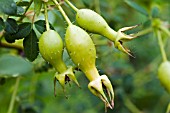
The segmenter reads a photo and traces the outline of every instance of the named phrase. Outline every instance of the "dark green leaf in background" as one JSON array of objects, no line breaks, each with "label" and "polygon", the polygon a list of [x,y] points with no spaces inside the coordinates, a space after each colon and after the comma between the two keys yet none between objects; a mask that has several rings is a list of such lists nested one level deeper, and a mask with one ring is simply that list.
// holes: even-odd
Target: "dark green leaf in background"
[{"label": "dark green leaf in background", "polygon": [[0,85],[4,85],[6,81],[7,80],[3,77],[1,77],[0,80]]},{"label": "dark green leaf in background", "polygon": [[14,43],[15,42],[15,38],[10,34],[6,33],[4,34],[5,40],[9,43]]},{"label": "dark green leaf in background", "polygon": [[20,57],[11,55],[4,55],[0,57],[0,77],[16,77],[20,75],[25,75],[31,72],[32,72],[33,67],[31,63]]},{"label": "dark green leaf in background", "polygon": [[[14,25],[12,26],[13,23],[7,24],[9,26],[6,26],[5,40],[10,43],[16,42],[14,41],[17,39],[21,39],[27,37],[25,36],[29,36],[28,35],[31,31],[32,27],[31,23],[25,22],[27,23],[23,23],[18,26],[17,24],[17,27],[18,28],[17,33],[15,28],[14,26],[16,26],[16,25]],[[15,31],[16,33],[14,33]]]},{"label": "dark green leaf in background", "polygon": [[42,0],[34,0],[34,10],[37,15],[39,15],[40,11],[41,11],[42,3],[43,3]]},{"label": "dark green leaf in background", "polygon": [[0,0],[0,12],[1,12],[8,15],[16,15],[17,13],[17,7],[16,3],[12,0]]},{"label": "dark green leaf in background", "polygon": [[24,52],[27,58],[31,61],[33,61],[37,58],[39,49],[38,46],[38,40],[34,30],[32,30],[29,34],[24,40],[23,42],[24,48]]},{"label": "dark green leaf in background", "polygon": [[18,6],[17,7],[17,15],[23,15],[24,13],[24,9],[22,7]]},{"label": "dark green leaf in background", "polygon": [[19,6],[28,6],[30,3],[27,1],[23,1],[21,2],[20,2],[16,5]]},{"label": "dark green leaf in background", "polygon": [[[34,23],[35,27],[41,34],[46,31],[46,27],[45,22],[44,20],[39,20]],[[50,23],[50,28],[54,30],[54,28]]]},{"label": "dark green leaf in background", "polygon": [[38,106],[36,105],[32,105],[26,102],[22,102],[24,103],[20,103],[20,107],[18,108],[18,112],[16,113],[40,113],[36,110],[39,108],[35,108]]},{"label": "dark green leaf in background", "polygon": [[148,14],[146,10],[142,7],[133,1],[131,0],[125,0],[126,3],[137,11],[140,12],[140,13],[145,15],[148,16]]},{"label": "dark green leaf in background", "polygon": [[5,24],[2,18],[0,16],[0,31],[2,31],[4,29],[5,25]]},{"label": "dark green leaf in background", "polygon": [[89,0],[82,0],[82,1],[85,6],[85,7],[90,8],[91,2],[93,1]]},{"label": "dark green leaf in background", "polygon": [[158,7],[153,7],[152,10],[152,17],[154,18],[158,18],[159,16],[159,11]]},{"label": "dark green leaf in background", "polygon": [[12,34],[16,33],[18,30],[18,26],[16,20],[11,18],[8,18],[5,23],[5,30],[7,33]]},{"label": "dark green leaf in background", "polygon": [[146,28],[151,27],[152,23],[150,19],[148,20],[143,23],[143,27]]},{"label": "dark green leaf in background", "polygon": [[32,27],[31,23],[25,22],[27,23],[23,23],[18,26],[18,32],[12,36],[16,39],[21,39],[27,37],[25,36],[29,36],[28,35],[31,31]]},{"label": "dark green leaf in background", "polygon": [[36,29],[42,34],[46,29],[45,26],[46,28],[45,23],[45,21],[43,20],[39,20],[34,23]]}]

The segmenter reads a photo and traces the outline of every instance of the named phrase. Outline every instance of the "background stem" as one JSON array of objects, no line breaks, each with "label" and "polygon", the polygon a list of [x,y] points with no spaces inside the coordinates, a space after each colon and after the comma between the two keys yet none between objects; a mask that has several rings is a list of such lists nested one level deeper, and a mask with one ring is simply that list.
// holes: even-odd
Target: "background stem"
[{"label": "background stem", "polygon": [[29,99],[30,103],[34,103],[35,101],[36,87],[37,89],[36,85],[37,87],[36,83],[37,85],[39,75],[36,74],[35,76],[32,76],[32,78],[30,82],[31,82],[29,93],[30,93]]},{"label": "background stem", "polygon": [[14,113],[12,112],[13,110],[13,109],[15,101],[18,88],[20,80],[20,77],[17,77],[16,82],[15,84],[13,93],[11,99],[10,104],[8,110],[8,112],[6,113]]},{"label": "background stem", "polygon": [[29,4],[26,8],[24,13],[21,18],[20,17],[18,21],[21,22],[25,17],[25,15],[28,10],[33,2],[33,0],[31,0]]},{"label": "background stem", "polygon": [[127,108],[133,113],[142,113],[131,101],[128,97],[125,97],[124,99],[124,103]]},{"label": "background stem", "polygon": [[45,16],[46,28],[47,31],[50,30],[49,24],[48,17],[47,5],[48,4],[44,3],[45,15],[44,13]]},{"label": "background stem", "polygon": [[73,10],[77,12],[79,9],[74,6],[70,1],[66,0],[65,1]]},{"label": "background stem", "polygon": [[95,10],[99,15],[101,13],[100,8],[100,1],[98,0],[94,0],[95,6]]},{"label": "background stem", "polygon": [[57,1],[58,0],[53,0],[54,3],[58,8],[65,19],[69,26],[70,25],[72,24],[70,20],[62,8]]},{"label": "background stem", "polygon": [[169,36],[167,37],[170,37],[170,31],[166,28],[161,26],[160,29],[165,33]]},{"label": "background stem", "polygon": [[15,44],[10,44],[5,42],[1,42],[0,40],[0,47],[8,48],[15,49],[22,51],[23,50],[23,46]]},{"label": "background stem", "polygon": [[166,113],[170,113],[170,102],[169,102]]},{"label": "background stem", "polygon": [[160,50],[162,55],[163,61],[167,61],[167,57],[165,52],[163,43],[160,31],[158,30],[156,30],[156,34],[158,39],[159,47],[160,45]]},{"label": "background stem", "polygon": [[134,37],[136,37],[148,34],[148,33],[152,32],[153,28],[152,30],[152,27],[149,27],[149,28],[142,30],[135,34]]}]

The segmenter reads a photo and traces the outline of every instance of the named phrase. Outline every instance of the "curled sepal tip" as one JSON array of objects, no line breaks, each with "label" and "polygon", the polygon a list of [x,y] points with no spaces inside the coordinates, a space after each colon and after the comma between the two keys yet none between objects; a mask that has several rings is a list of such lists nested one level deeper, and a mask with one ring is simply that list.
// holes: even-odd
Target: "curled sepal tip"
[{"label": "curled sepal tip", "polygon": [[[101,75],[103,76],[100,76],[96,79],[90,82],[88,85],[89,90],[96,96],[98,96],[105,104],[106,109],[108,107],[112,109],[113,109],[114,105],[114,94],[112,86],[110,81],[106,75]],[[105,88],[107,92],[106,92],[109,97],[110,101],[110,103],[107,98],[107,97],[104,92],[104,88]]]},{"label": "curled sepal tip", "polygon": [[115,47],[117,47],[117,49],[125,53],[134,58],[136,57],[132,55],[130,50],[126,48],[123,46],[121,41],[117,41],[116,43],[115,41]]},{"label": "curled sepal tip", "polygon": [[135,38],[136,38],[135,34],[130,34],[128,35],[123,32],[130,30],[131,30],[139,26],[139,24],[137,25],[126,27],[124,27],[118,30],[116,40],[126,41],[131,40]]},{"label": "curled sepal tip", "polygon": [[118,30],[116,37],[115,45],[120,51],[124,52],[133,57],[134,57],[130,52],[130,50],[126,49],[128,48],[123,47],[122,43],[123,45],[123,41],[124,42],[131,40],[135,38],[136,38],[136,34],[130,34],[128,35],[123,32],[130,30],[131,30],[139,26],[140,25],[133,25],[135,26],[125,27],[124,27]]},{"label": "curled sepal tip", "polygon": [[56,90],[56,81],[59,81],[60,84],[65,91],[65,84],[70,81],[76,82],[75,83],[79,88],[80,86],[73,72],[73,68],[71,67],[70,67],[64,72],[59,74],[56,72],[54,76],[54,94],[56,97],[56,92],[55,94]]}]

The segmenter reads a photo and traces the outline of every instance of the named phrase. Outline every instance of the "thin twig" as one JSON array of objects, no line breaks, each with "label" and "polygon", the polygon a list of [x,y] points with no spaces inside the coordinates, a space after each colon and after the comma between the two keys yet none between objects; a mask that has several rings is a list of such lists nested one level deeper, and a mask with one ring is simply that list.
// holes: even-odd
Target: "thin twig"
[{"label": "thin twig", "polygon": [[170,113],[170,102],[169,102],[166,113]]},{"label": "thin twig", "polygon": [[14,44],[4,43],[6,42],[0,42],[0,47],[9,48],[20,50],[23,50],[23,46],[18,45]]},{"label": "thin twig", "polygon": [[163,43],[160,30],[156,29],[158,30],[155,31],[158,39],[159,47],[160,45],[160,50],[162,55],[163,61],[167,61],[167,57],[165,52]]},{"label": "thin twig", "polygon": [[53,0],[54,3],[58,8],[65,19],[67,21],[68,25],[71,25],[72,24],[70,20],[60,5],[57,1],[58,0]]},{"label": "thin twig", "polygon": [[15,84],[13,93],[11,99],[9,106],[8,111],[7,113],[13,113],[13,109],[15,102],[16,97],[19,84],[20,80],[20,77],[17,77],[16,79],[16,83]]},{"label": "thin twig", "polygon": [[44,15],[45,17],[46,27],[47,31],[50,30],[49,24],[48,17],[47,5],[48,4],[44,3],[44,7],[45,11]]},{"label": "thin twig", "polygon": [[18,21],[22,22],[21,21],[25,18],[25,15],[28,10],[33,2],[33,0],[31,0],[29,3],[29,4],[26,8],[24,13],[21,18],[20,17]]}]

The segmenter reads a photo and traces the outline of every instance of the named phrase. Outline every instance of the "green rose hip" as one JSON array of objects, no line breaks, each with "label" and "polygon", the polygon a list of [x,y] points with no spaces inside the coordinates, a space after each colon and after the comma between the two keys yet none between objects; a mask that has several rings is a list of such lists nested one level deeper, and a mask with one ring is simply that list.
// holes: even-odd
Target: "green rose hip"
[{"label": "green rose hip", "polygon": [[119,49],[119,50],[124,52],[132,56],[129,52],[131,52],[128,49],[124,48],[122,44],[126,41],[131,40],[134,38],[136,38],[134,34],[126,35],[124,32],[128,30],[130,30],[137,27],[138,25],[127,27],[122,28],[117,31],[117,32],[110,27],[107,23],[104,18],[94,11],[93,11],[89,9],[78,9],[74,6],[68,0],[64,0],[76,11],[76,20],[79,26],[88,31],[94,33],[99,34],[103,36],[104,36],[110,40],[114,42],[115,47]]},{"label": "green rose hip", "polygon": [[169,94],[170,92],[170,62],[168,61],[166,61],[162,63],[161,64],[158,69],[158,77],[160,81],[163,86],[167,91]]},{"label": "green rose hip", "polygon": [[[90,82],[88,85],[88,87],[92,93],[100,98],[105,103],[106,107],[108,107],[113,108],[114,104],[113,102],[114,96],[113,88],[112,87],[111,83],[107,77],[108,76],[104,75],[100,76],[97,69],[95,65],[96,54],[96,50],[92,40],[88,34],[88,33],[79,27],[74,25],[69,25],[66,31],[66,32],[65,38],[66,48],[73,62],[77,65],[79,69],[81,69],[89,80]],[[104,86],[103,88],[104,85],[110,98],[111,104],[109,102],[103,90]]]},{"label": "green rose hip", "polygon": [[45,31],[41,36],[39,40],[39,49],[40,53],[44,59],[48,62],[56,69],[57,73],[55,75],[55,82],[57,79],[64,89],[64,86],[67,81],[66,77],[67,77],[72,80],[79,86],[79,85],[73,72],[72,66],[68,68],[64,62],[62,58],[63,56],[63,42],[61,38],[57,32],[53,30],[47,30],[49,31]]}]

